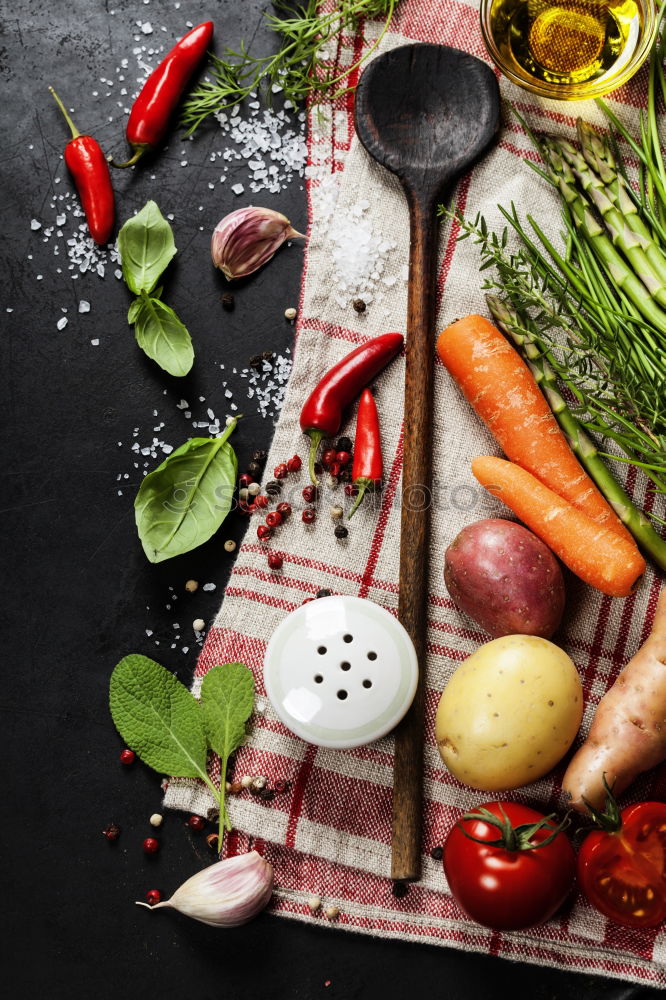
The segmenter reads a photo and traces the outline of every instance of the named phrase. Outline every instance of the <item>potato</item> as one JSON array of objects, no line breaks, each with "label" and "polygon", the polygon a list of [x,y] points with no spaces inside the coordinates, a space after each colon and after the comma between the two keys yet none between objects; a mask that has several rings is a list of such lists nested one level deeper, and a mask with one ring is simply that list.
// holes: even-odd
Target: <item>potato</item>
[{"label": "potato", "polygon": [[441,696],[435,724],[437,742],[442,759],[451,773],[463,783],[482,790],[497,791],[515,788],[540,778],[553,768],[569,749],[579,728],[583,710],[582,686],[575,665],[566,653],[548,640],[536,636],[512,635],[492,640],[482,646],[457,668]]},{"label": "potato", "polygon": [[446,586],[455,604],[493,637],[515,634],[535,635],[550,639],[560,623],[564,608],[565,592],[561,568],[555,556],[545,544],[525,527],[504,519],[486,519],[465,527],[446,550],[444,576]]}]

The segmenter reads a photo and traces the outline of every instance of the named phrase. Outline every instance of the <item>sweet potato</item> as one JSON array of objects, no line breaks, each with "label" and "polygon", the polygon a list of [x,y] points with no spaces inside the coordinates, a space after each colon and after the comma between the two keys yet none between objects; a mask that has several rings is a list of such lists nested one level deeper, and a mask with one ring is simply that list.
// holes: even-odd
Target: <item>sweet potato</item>
[{"label": "sweet potato", "polygon": [[585,812],[584,799],[596,808],[603,808],[605,798],[602,775],[617,796],[639,775],[666,760],[666,587],[659,596],[652,630],[646,642],[624,668],[613,685],[599,702],[588,737],[571,761],[563,779],[563,791],[575,809]]}]

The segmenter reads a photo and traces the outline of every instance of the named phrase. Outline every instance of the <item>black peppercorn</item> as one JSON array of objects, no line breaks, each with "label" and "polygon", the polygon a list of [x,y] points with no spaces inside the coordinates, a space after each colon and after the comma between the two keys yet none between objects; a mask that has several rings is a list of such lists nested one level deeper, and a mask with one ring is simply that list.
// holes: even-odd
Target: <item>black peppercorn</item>
[{"label": "black peppercorn", "polygon": [[392,887],[392,893],[394,897],[399,898],[403,898],[407,895],[408,889],[408,884],[403,881],[394,881]]},{"label": "black peppercorn", "polygon": [[339,481],[345,483],[350,483],[352,480],[352,475],[351,470],[347,469],[342,469],[339,476]]},{"label": "black peppercorn", "polygon": [[274,352],[266,351],[261,354],[261,359],[264,361],[271,362],[275,356]]},{"label": "black peppercorn", "polygon": [[316,594],[316,598],[322,598],[330,596],[333,592],[329,589],[324,588],[319,590]]},{"label": "black peppercorn", "polygon": [[335,444],[335,448],[336,452],[345,452],[352,453],[352,444],[351,440],[347,437],[340,437]]},{"label": "black peppercorn", "polygon": [[233,310],[235,302],[233,294],[229,292],[225,292],[221,297],[222,305],[225,310],[229,311]]},{"label": "black peppercorn", "polygon": [[253,355],[249,360],[249,366],[260,372],[263,368],[263,364],[261,355]]},{"label": "black peppercorn", "polygon": [[366,303],[361,298],[357,298],[353,300],[352,305],[355,311],[359,314],[365,312],[366,307]]},{"label": "black peppercorn", "polygon": [[259,798],[265,801],[272,801],[275,797],[275,790],[268,788],[263,788],[258,794]]},{"label": "black peppercorn", "polygon": [[343,525],[339,524],[335,526],[334,533],[335,537],[339,539],[343,539],[348,537],[348,529]]},{"label": "black peppercorn", "polygon": [[280,494],[282,488],[279,482],[274,480],[268,483],[265,488],[267,494],[272,496],[276,496]]},{"label": "black peppercorn", "polygon": [[247,471],[250,474],[255,478],[262,472],[263,466],[258,462],[253,461],[248,464]]},{"label": "black peppercorn", "polygon": [[436,861],[442,860],[443,856],[443,846],[436,846],[431,849],[430,854],[431,858]]},{"label": "black peppercorn", "polygon": [[267,458],[267,452],[264,450],[257,450],[253,452],[252,457],[253,462],[264,464]]}]

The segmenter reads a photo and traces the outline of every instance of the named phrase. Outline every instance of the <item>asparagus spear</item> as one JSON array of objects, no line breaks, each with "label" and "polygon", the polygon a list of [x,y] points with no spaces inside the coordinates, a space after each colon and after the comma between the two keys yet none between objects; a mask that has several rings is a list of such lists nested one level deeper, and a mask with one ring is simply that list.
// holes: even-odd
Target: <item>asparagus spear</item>
[{"label": "asparagus spear", "polygon": [[[614,282],[628,297],[643,316],[658,330],[666,335],[666,314],[651,299],[660,290],[644,252],[637,243],[631,241],[621,223],[616,227],[606,218],[609,229],[613,235],[613,240],[609,236],[607,231],[596,219],[589,204],[576,186],[574,173],[561,152],[556,140],[546,138],[542,148],[552,175],[570,211],[575,222]],[[613,241],[619,242],[634,271],[613,245]]]},{"label": "asparagus spear", "polygon": [[535,380],[542,390],[573,451],[610,504],[637,542],[661,569],[666,569],[666,542],[657,534],[648,518],[633,502],[627,493],[615,479],[599,454],[596,445],[579,420],[569,408],[559,391],[555,373],[537,342],[536,337],[527,318],[519,314],[510,303],[492,295],[486,295],[486,301],[496,323],[522,352]]}]

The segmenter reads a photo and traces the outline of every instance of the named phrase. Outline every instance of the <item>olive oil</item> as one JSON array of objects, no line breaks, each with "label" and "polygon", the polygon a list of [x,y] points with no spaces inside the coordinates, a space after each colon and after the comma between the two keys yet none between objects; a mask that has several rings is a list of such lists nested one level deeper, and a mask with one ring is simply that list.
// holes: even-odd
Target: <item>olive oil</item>
[{"label": "olive oil", "polygon": [[601,0],[492,0],[489,16],[492,37],[506,67],[519,77],[528,77],[551,84],[584,84],[608,75],[613,77],[622,70],[631,59],[639,43],[643,28],[641,8],[637,0],[619,0],[608,2]]}]

